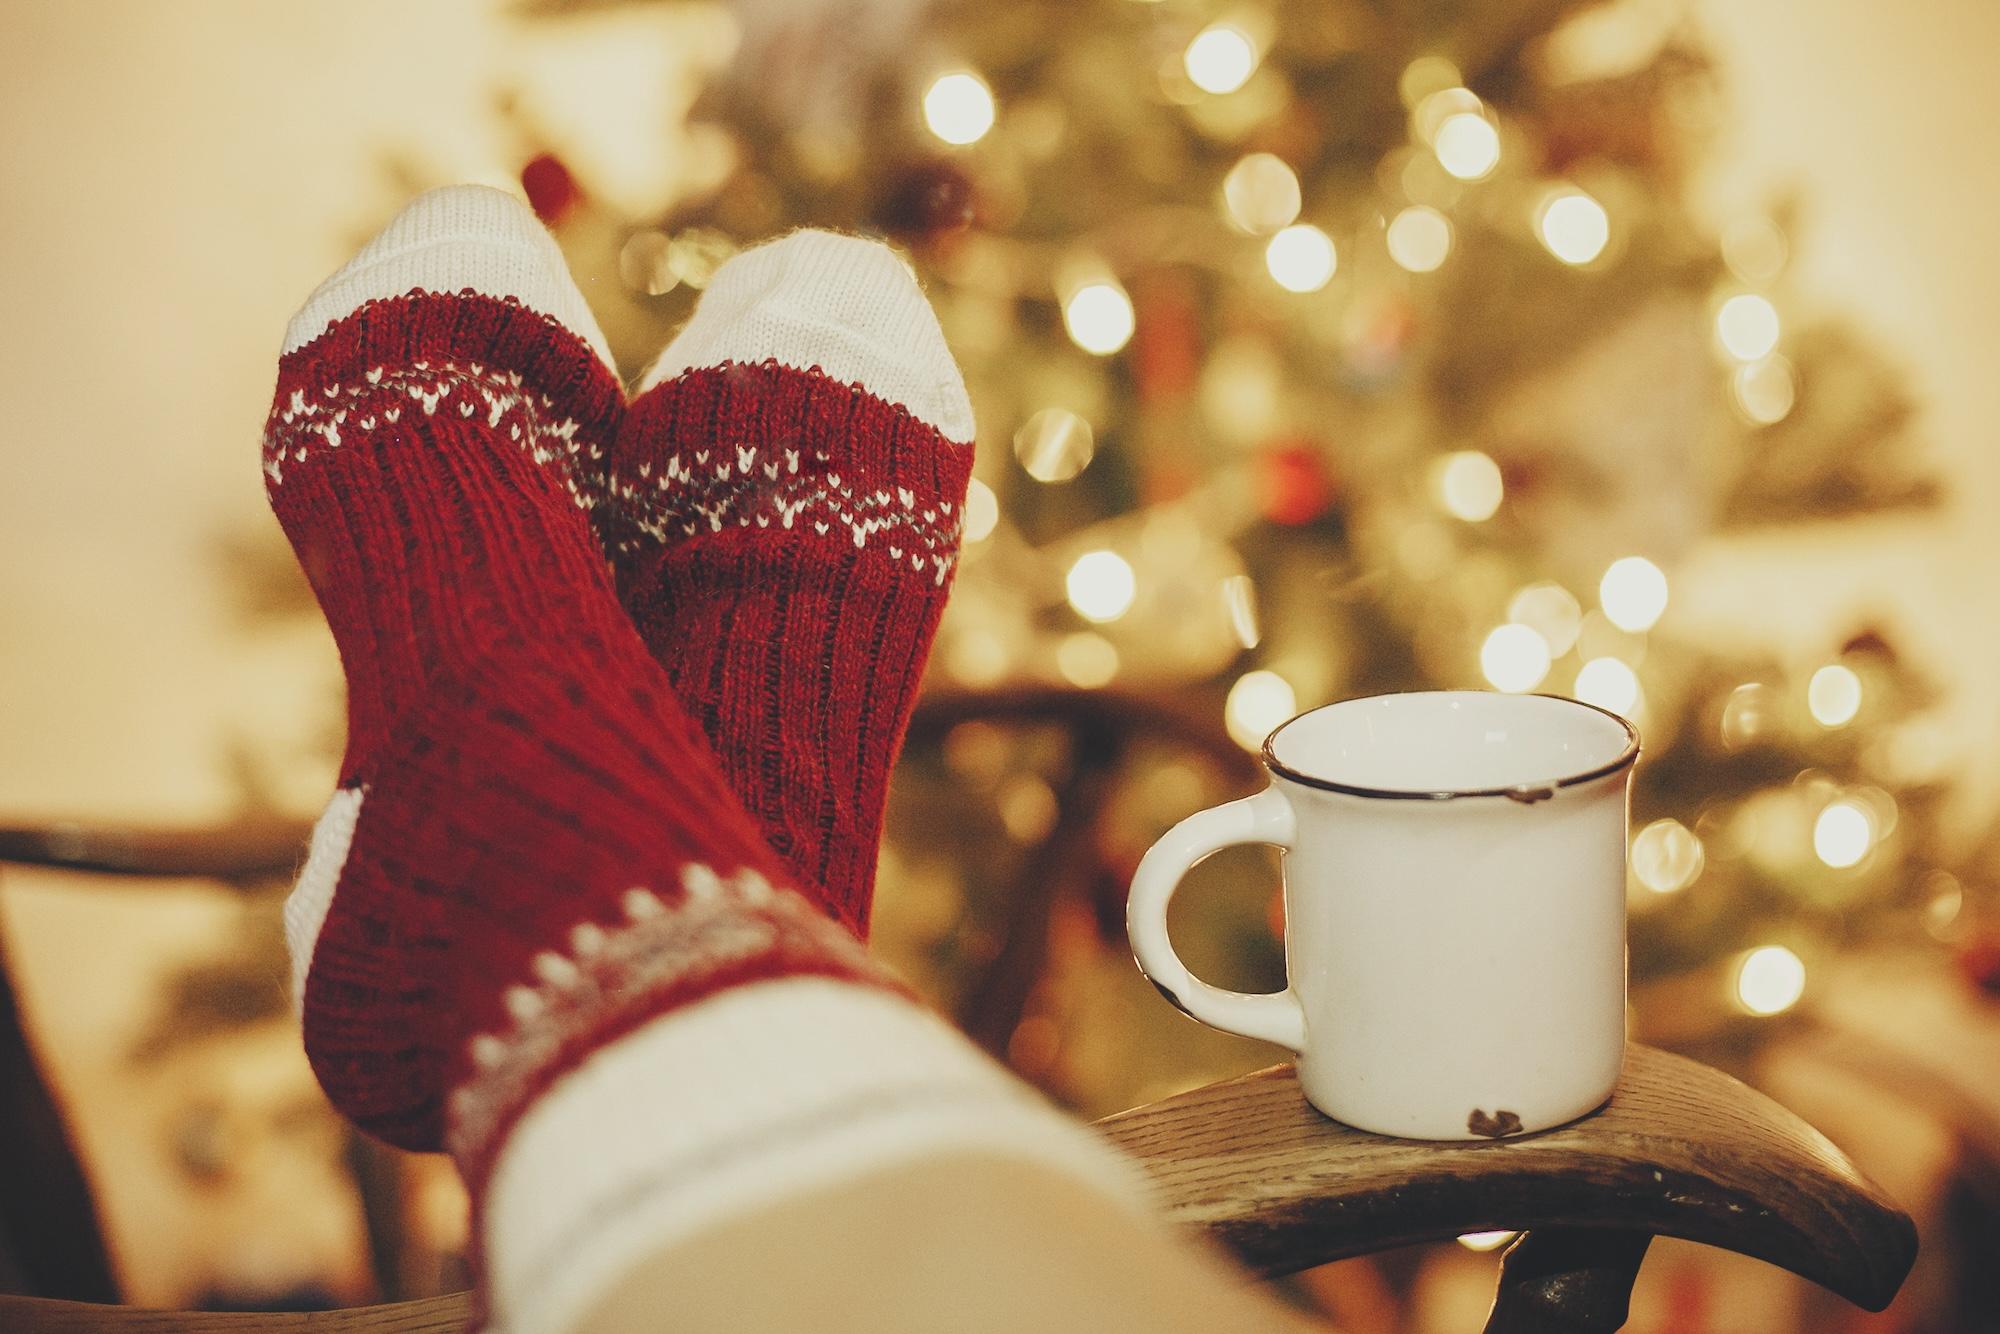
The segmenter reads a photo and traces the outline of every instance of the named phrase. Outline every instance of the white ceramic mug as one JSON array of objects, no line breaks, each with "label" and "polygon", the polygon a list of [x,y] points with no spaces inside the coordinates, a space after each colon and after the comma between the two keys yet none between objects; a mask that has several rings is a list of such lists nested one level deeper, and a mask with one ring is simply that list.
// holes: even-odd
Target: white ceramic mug
[{"label": "white ceramic mug", "polygon": [[[1200,812],[1174,826],[1141,860],[1128,901],[1128,932],[1139,966],[1173,1003],[1200,1022],[1292,1048],[1305,1096],[1329,1117],[1375,1133],[1439,1140],[1493,1137],[1550,1128],[1588,1113],[1608,1099],[1619,1077],[1625,1034],[1625,888],[1627,793],[1639,737],[1626,720],[1577,700],[1465,691],[1396,694],[1338,702],[1300,715],[1271,733],[1262,754],[1273,780],[1260,794]],[[1193,977],[1175,953],[1167,931],[1167,904],[1186,871],[1219,848],[1253,842],[1283,848],[1288,989],[1263,996],[1223,990]]]}]

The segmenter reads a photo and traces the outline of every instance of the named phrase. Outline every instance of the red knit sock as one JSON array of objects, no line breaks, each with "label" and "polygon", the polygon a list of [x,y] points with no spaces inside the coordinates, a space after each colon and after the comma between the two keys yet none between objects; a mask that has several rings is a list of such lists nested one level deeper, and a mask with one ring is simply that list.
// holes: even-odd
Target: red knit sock
[{"label": "red knit sock", "polygon": [[588,342],[549,312],[588,322],[548,237],[510,197],[464,186],[423,197],[308,304],[288,341],[264,448],[269,497],[311,580],[338,643],[350,682],[350,741],[339,784],[287,912],[309,1057],[334,1104],[368,1130],[406,1148],[439,1147],[449,1099],[454,1143],[474,1188],[511,1120],[556,1078],[614,1036],[675,1007],[751,979],[802,975],[877,979],[856,943],[802,894],[772,887],[784,874],[618,603],[587,515],[595,495],[577,473],[617,426],[621,388]]},{"label": "red knit sock", "polygon": [[824,887],[832,912],[866,932],[887,785],[955,566],[971,462],[971,408],[934,316],[901,261],[879,244],[822,232],[801,232],[734,257],[715,274],[690,324],[655,364],[612,449],[602,525],[624,603],[772,847],[803,881]]}]

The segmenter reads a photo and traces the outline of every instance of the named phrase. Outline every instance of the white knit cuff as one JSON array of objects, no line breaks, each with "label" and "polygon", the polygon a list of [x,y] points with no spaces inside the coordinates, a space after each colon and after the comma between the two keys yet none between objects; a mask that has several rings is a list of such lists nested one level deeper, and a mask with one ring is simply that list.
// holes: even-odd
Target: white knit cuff
[{"label": "white knit cuff", "polygon": [[636,1262],[688,1237],[775,1202],[943,1151],[974,1150],[1055,1166],[1089,1188],[1146,1213],[1149,1196],[1140,1171],[1086,1128],[1063,1116],[931,1014],[894,995],[851,983],[808,977],[747,984],[662,1017],[594,1054],[525,1113],[502,1150],[487,1190],[484,1245],[494,1328],[525,1334],[570,1330]]},{"label": "white knit cuff", "polygon": [[825,231],[803,230],[733,256],[716,271],[688,323],[641,378],[641,391],[691,369],[772,361],[800,370],[815,370],[843,384],[858,384],[881,399],[898,404],[955,443],[971,443],[974,427],[970,401],[935,314],[908,267],[885,244]]},{"label": "white knit cuff", "polygon": [[328,327],[371,301],[402,296],[414,289],[452,295],[468,289],[493,298],[509,299],[551,318],[588,343],[607,366],[613,364],[608,345],[567,268],[559,247],[527,206],[512,195],[489,187],[467,184],[431,190],[410,203],[350,261],[317,288],[288,326],[282,352],[285,356],[318,338]]}]

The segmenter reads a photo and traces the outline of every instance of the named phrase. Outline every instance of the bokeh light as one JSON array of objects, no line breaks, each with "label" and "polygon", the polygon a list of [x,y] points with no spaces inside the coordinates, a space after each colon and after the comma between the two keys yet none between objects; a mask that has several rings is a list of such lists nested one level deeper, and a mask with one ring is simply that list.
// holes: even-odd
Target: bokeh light
[{"label": "bokeh light", "polygon": [[1400,211],[1388,224],[1385,240],[1391,257],[1399,266],[1412,273],[1428,273],[1440,267],[1449,255],[1452,242],[1452,226],[1440,211],[1427,205],[1414,205]]},{"label": "bokeh light", "polygon": [[1511,693],[1530,691],[1545,678],[1551,664],[1549,646],[1533,628],[1524,624],[1511,622],[1497,627],[1488,635],[1481,648],[1480,659],[1482,671],[1488,681],[1497,689]]},{"label": "bokeh light", "polygon": [[1537,231],[1545,247],[1562,262],[1573,265],[1588,264],[1599,256],[1608,244],[1610,232],[1608,213],[1597,200],[1579,191],[1569,190],[1555,195],[1543,204],[1537,223]]},{"label": "bokeh light", "polygon": [[1450,175],[1462,180],[1479,180],[1490,174],[1500,161],[1501,146],[1497,129],[1483,116],[1473,112],[1459,112],[1446,118],[1438,128],[1433,139],[1433,149],[1439,162]]},{"label": "bokeh light", "polygon": [[961,146],[976,142],[987,134],[995,122],[996,108],[990,88],[976,75],[963,70],[942,75],[930,85],[923,98],[923,107],[926,124],[935,136],[946,143]]},{"label": "bokeh light", "polygon": [[1527,624],[1536,630],[1548,644],[1552,656],[1560,657],[1576,644],[1582,621],[1582,610],[1576,598],[1560,584],[1544,581],[1520,589],[1508,603],[1507,620]]},{"label": "bokeh light", "polygon": [[1745,293],[1730,297],[1719,309],[1716,319],[1717,338],[1727,353],[1739,361],[1753,362],[1763,359],[1774,351],[1780,338],[1781,326],[1778,314],[1772,303],[1761,295]]},{"label": "bokeh light", "polygon": [[1622,715],[1629,715],[1636,709],[1640,695],[1640,684],[1634,670],[1620,659],[1606,656],[1593,658],[1583,664],[1577,673],[1573,693],[1575,698]]},{"label": "bokeh light", "polygon": [[1467,522],[1482,522],[1490,518],[1498,509],[1504,496],[1504,486],[1501,472],[1492,458],[1481,451],[1456,451],[1439,459],[1433,470],[1433,485],[1439,504],[1453,516]]},{"label": "bokeh light", "polygon": [[1821,811],[1813,826],[1813,847],[1819,859],[1833,869],[1844,869],[1856,865],[1867,856],[1875,837],[1874,817],[1864,804],[1851,798],[1841,798],[1830,803]]},{"label": "bokeh light", "polygon": [[1759,425],[1770,425],[1782,420],[1791,413],[1796,401],[1796,379],[1790,363],[1781,356],[1774,355],[1739,367],[1731,378],[1732,393],[1738,406],[1751,421]]},{"label": "bokeh light", "polygon": [[1720,732],[1725,745],[1732,749],[1740,749],[1756,742],[1770,730],[1777,720],[1778,712],[1772,689],[1762,683],[1750,682],[1734,688],[1724,703],[1720,724]]},{"label": "bokeh light", "polygon": [[1855,672],[1842,664],[1829,664],[1818,669],[1810,679],[1807,693],[1809,710],[1816,721],[1826,728],[1838,728],[1850,722],[1857,716],[1862,700],[1862,683]]},{"label": "bokeh light", "polygon": [[1430,93],[1416,105],[1412,113],[1412,126],[1418,138],[1433,146],[1442,128],[1449,120],[1458,115],[1483,115],[1484,105],[1480,98],[1469,89],[1461,85],[1455,85]]},{"label": "bokeh light", "polygon": [[1325,232],[1314,226],[1301,224],[1286,227],[1271,238],[1265,252],[1266,265],[1273,279],[1288,291],[1303,293],[1316,291],[1324,287],[1336,271],[1337,259],[1334,243]]},{"label": "bokeh light", "polygon": [[1222,593],[1232,629],[1238,643],[1244,649],[1254,649],[1261,640],[1261,626],[1255,585],[1248,574],[1236,574],[1224,579]]},{"label": "bokeh light", "polygon": [[1274,671],[1260,669],[1247,672],[1232,685],[1225,703],[1225,723],[1230,736],[1245,749],[1257,750],[1270,733],[1297,713],[1296,693],[1290,682]]},{"label": "bokeh light", "polygon": [[1062,408],[1047,408],[1033,414],[1015,433],[1013,445],[1017,461],[1030,476],[1041,482],[1060,482],[1072,479],[1086,468],[1094,456],[1094,435],[1090,424],[1078,414]]},{"label": "bokeh light", "polygon": [[1224,179],[1222,190],[1226,214],[1237,226],[1250,233],[1260,235],[1276,232],[1293,222],[1299,214],[1302,200],[1300,184],[1292,168],[1280,158],[1270,153],[1259,152],[1247,155],[1234,165]]},{"label": "bokeh light", "polygon": [[1117,553],[1107,550],[1095,550],[1081,555],[1072,565],[1066,577],[1066,588],[1069,603],[1078,614],[1091,621],[1101,623],[1115,620],[1129,611],[1136,593],[1136,575],[1130,563]]},{"label": "bokeh light", "polygon": [[1658,567],[1644,557],[1633,556],[1614,561],[1600,582],[1599,600],[1607,618],[1620,629],[1635,633],[1647,630],[1658,621],[1668,604],[1669,592],[1667,578]]},{"label": "bokeh light", "polygon": [[1705,865],[1705,848],[1699,837],[1678,820],[1667,818],[1650,822],[1634,837],[1631,852],[1631,864],[1635,878],[1648,890],[1657,894],[1671,894],[1684,889],[1699,877]]},{"label": "bokeh light", "polygon": [[1101,281],[1084,285],[1074,292],[1064,306],[1065,325],[1071,339],[1084,350],[1097,355],[1110,355],[1124,347],[1135,330],[1135,317],[1131,301],[1123,289],[1114,283]]},{"label": "bokeh light", "polygon": [[1085,630],[1067,635],[1059,642],[1056,653],[1057,668],[1067,681],[1080,688],[1091,689],[1102,687],[1115,678],[1121,662],[1115,646],[1102,636]]},{"label": "bokeh light", "polygon": [[1218,23],[1201,30],[1190,43],[1184,55],[1184,67],[1190,81],[1203,91],[1213,94],[1227,94],[1240,89],[1255,71],[1258,61],[1256,46],[1244,31],[1232,24]]},{"label": "bokeh light", "polygon": [[1751,216],[1737,220],[1726,227],[1718,239],[1723,260],[1735,276],[1747,284],[1757,285],[1772,282],[1782,273],[1789,257],[1789,244],[1782,230],[1768,217]]},{"label": "bokeh light", "polygon": [[1805,989],[1806,971],[1803,961],[1792,950],[1780,945],[1767,945],[1749,951],[1742,959],[1736,974],[1735,987],[1738,1000],[1749,1013],[1761,1016],[1777,1015],[1799,1002]]},{"label": "bokeh light", "polygon": [[1444,90],[1463,86],[1463,76],[1458,67],[1449,59],[1436,55],[1425,55],[1412,60],[1404,69],[1398,78],[1398,94],[1404,105],[1409,108],[1415,108],[1431,95]]},{"label": "bokeh light", "polygon": [[990,537],[998,524],[999,508],[996,493],[984,482],[974,477],[969,484],[964,510],[963,539],[969,543],[978,543]]}]

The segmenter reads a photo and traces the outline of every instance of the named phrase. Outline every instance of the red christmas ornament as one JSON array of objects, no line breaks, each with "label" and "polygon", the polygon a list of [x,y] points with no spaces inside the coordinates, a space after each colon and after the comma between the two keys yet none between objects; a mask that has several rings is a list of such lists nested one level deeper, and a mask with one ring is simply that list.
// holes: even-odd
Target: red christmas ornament
[{"label": "red christmas ornament", "polygon": [[1309,441],[1293,440],[1272,445],[1258,456],[1256,477],[1259,510],[1270,522],[1287,526],[1302,526],[1324,515],[1337,496],[1337,483],[1326,467],[1322,451]]},{"label": "red christmas ornament", "polygon": [[2000,932],[1989,931],[1962,947],[1957,956],[1957,964],[1965,979],[1989,997],[2000,998]]},{"label": "red christmas ornament", "polygon": [[544,152],[531,159],[521,170],[520,179],[527,198],[536,215],[545,225],[553,227],[561,222],[582,200],[582,190],[567,166],[553,153]]}]

